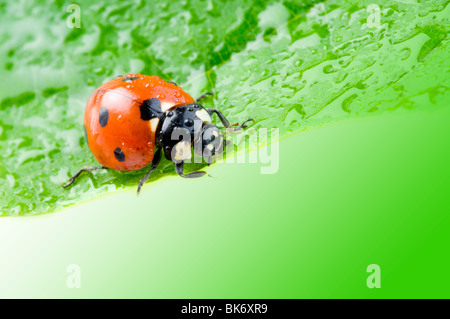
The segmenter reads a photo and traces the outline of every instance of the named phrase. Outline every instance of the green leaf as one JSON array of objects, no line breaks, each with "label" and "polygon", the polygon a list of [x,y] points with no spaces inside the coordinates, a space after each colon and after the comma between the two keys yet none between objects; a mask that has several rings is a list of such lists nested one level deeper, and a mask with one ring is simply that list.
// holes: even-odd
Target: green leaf
[{"label": "green leaf", "polygon": [[[219,1],[184,0],[180,1],[78,1],[81,11],[81,28],[68,28],[65,22],[73,12],[67,12],[68,1],[43,1],[33,4],[0,3],[0,76],[3,80],[0,90],[0,214],[5,215],[27,215],[49,212],[112,191],[136,185],[146,170],[132,172],[100,171],[85,174],[67,191],[60,186],[83,165],[97,165],[83,138],[82,118],[86,101],[96,87],[120,74],[139,73],[158,76],[177,83],[194,96],[210,90],[217,92],[216,97],[206,102],[206,106],[218,108],[235,123],[252,117],[256,120],[255,128],[279,128],[282,137],[311,127],[354,117],[379,115],[387,111],[401,112],[416,109],[432,109],[449,103],[449,41],[448,37],[450,9],[446,0],[424,1],[406,0],[396,1],[304,0],[265,1],[261,0]],[[173,173],[173,164],[165,159],[149,182]]]}]

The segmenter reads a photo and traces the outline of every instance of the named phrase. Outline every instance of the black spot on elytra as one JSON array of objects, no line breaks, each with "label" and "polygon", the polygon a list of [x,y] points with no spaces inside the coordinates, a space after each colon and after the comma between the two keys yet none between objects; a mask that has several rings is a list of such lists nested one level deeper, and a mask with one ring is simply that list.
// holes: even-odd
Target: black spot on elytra
[{"label": "black spot on elytra", "polygon": [[106,107],[102,106],[99,112],[99,122],[101,127],[105,127],[107,125],[109,117],[109,113]]},{"label": "black spot on elytra", "polygon": [[150,98],[152,99],[145,100],[141,106],[140,105],[140,109],[141,119],[145,120],[149,120],[153,118],[162,118],[163,114],[161,107],[161,101],[157,98]]},{"label": "black spot on elytra", "polygon": [[136,80],[140,78],[138,77],[126,77],[124,78],[120,81],[127,82],[133,82],[131,81]]},{"label": "black spot on elytra", "polygon": [[122,150],[123,149],[117,148],[114,151],[114,155],[116,159],[120,162],[124,162],[125,160],[125,155]]}]

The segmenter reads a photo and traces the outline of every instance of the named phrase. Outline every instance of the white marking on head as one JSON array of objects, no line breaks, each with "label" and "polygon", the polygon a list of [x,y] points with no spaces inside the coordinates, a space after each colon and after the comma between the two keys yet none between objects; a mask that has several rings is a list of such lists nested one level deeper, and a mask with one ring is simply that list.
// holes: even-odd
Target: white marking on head
[{"label": "white marking on head", "polygon": [[165,101],[161,101],[161,110],[164,112],[166,112],[174,108],[174,106],[172,102]]},{"label": "white marking on head", "polygon": [[149,122],[150,131],[152,132],[156,132],[159,122],[159,118],[155,117],[156,118],[151,119]]},{"label": "white marking on head", "polygon": [[206,110],[202,108],[202,109],[199,110],[195,112],[196,117],[197,117],[203,122],[211,123],[212,121],[211,117],[210,116]]},{"label": "white marking on head", "polygon": [[191,144],[186,141],[180,141],[174,146],[175,152],[174,159],[178,161],[182,161],[187,160],[191,158]]}]

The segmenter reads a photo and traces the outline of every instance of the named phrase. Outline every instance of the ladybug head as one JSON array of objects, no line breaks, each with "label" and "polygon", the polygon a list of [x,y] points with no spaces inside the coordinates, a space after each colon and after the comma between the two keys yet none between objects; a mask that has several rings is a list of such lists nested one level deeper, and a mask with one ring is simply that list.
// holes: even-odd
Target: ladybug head
[{"label": "ladybug head", "polygon": [[223,152],[223,135],[217,126],[207,123],[205,123],[202,128],[201,132],[197,135],[194,141],[194,149],[197,154],[202,156],[209,161],[207,162],[211,164],[211,159],[213,155],[219,154]]},{"label": "ladybug head", "polygon": [[194,103],[180,106],[170,111],[165,115],[158,138],[164,150],[167,159],[172,160],[177,162],[191,159],[191,147],[193,146],[195,153],[201,156],[210,164],[213,156],[223,152],[223,135],[219,128],[211,123],[211,118],[209,113],[198,103]]}]

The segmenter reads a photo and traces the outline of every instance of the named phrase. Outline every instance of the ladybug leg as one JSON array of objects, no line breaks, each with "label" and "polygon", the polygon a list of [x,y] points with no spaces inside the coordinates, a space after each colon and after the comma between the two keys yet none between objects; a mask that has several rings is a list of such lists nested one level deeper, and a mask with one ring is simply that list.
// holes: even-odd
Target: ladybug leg
[{"label": "ladybug leg", "polygon": [[247,127],[246,123],[251,121],[254,122],[256,121],[252,118],[250,118],[246,120],[235,130],[241,130],[239,129],[245,128]]},{"label": "ladybug leg", "polygon": [[73,183],[79,176],[82,172],[87,171],[93,171],[101,169],[107,169],[107,167],[103,166],[84,166],[75,174],[70,178],[67,184],[62,185],[63,188],[66,188],[73,184]]},{"label": "ladybug leg", "polygon": [[[213,113],[216,113],[221,121],[222,123],[227,129],[238,125],[238,123],[237,123],[230,125],[228,121],[224,115],[218,110],[213,108],[209,108],[211,109],[207,109],[207,111],[211,117]],[[241,125],[234,129],[231,130],[236,131],[243,129],[241,128],[243,128],[247,127],[246,123],[250,121],[253,121],[254,123],[254,119],[250,118],[243,122]]]},{"label": "ladybug leg", "polygon": [[215,113],[217,114],[220,120],[225,127],[228,128],[230,127],[230,125],[228,121],[224,115],[218,110],[213,108],[208,108],[210,109],[206,109],[210,116],[212,116],[214,112]]},{"label": "ladybug leg", "polygon": [[152,162],[150,170],[146,173],[146,174],[139,182],[137,191],[137,195],[139,195],[142,187],[147,181],[149,178],[152,172],[156,170],[157,166],[158,166],[161,159],[161,148],[159,148],[156,152]]},{"label": "ladybug leg", "polygon": [[208,95],[213,96],[214,96],[214,93],[212,92],[207,92],[203,94],[194,101],[198,102],[208,96]]},{"label": "ladybug leg", "polygon": [[[242,129],[247,127],[246,123],[250,121],[253,121],[254,123],[254,119],[250,118],[245,121],[239,126],[238,127],[238,123],[233,124],[227,128],[226,132],[223,134],[227,134],[229,132],[236,132],[242,130]],[[236,128],[232,128],[235,126],[237,126]]]},{"label": "ladybug leg", "polygon": [[175,169],[177,173],[180,177],[187,178],[196,178],[204,176],[207,173],[203,171],[201,171],[193,172],[188,174],[184,174],[184,162],[178,162],[180,163],[175,163]]}]

